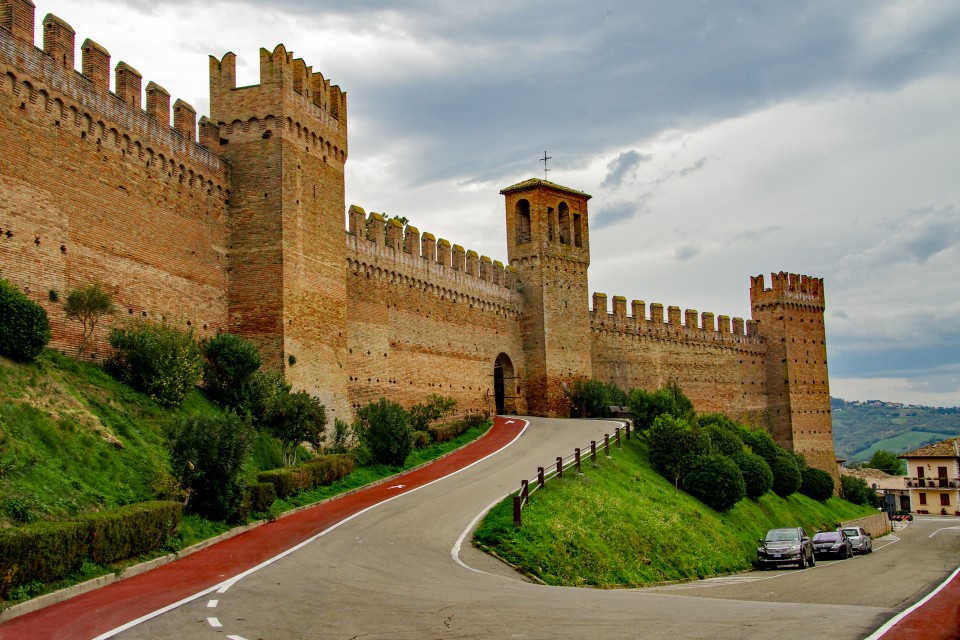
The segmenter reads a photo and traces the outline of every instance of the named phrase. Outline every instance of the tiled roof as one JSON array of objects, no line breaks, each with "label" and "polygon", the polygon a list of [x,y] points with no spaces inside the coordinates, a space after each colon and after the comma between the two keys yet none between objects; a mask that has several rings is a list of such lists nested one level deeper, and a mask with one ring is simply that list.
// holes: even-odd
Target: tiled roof
[{"label": "tiled roof", "polygon": [[960,457],[960,438],[952,438],[928,445],[900,455],[897,458],[950,457]]},{"label": "tiled roof", "polygon": [[507,187],[500,191],[500,195],[518,191],[523,191],[533,189],[539,187],[546,187],[590,199],[592,196],[586,193],[545,180],[541,179],[532,178]]},{"label": "tiled roof", "polygon": [[870,485],[880,489],[905,489],[906,476],[895,476],[878,469],[866,468],[851,469],[841,467],[840,472],[842,476],[848,476],[862,479]]}]

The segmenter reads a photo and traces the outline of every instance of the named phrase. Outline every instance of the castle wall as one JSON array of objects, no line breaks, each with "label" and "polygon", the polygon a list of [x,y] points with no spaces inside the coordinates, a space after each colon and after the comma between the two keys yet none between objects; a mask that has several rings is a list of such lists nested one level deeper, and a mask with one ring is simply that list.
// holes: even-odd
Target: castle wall
[{"label": "castle wall", "polygon": [[669,381],[677,381],[699,412],[721,412],[737,420],[760,426],[766,422],[766,403],[765,348],[752,321],[745,326],[743,320],[720,316],[687,310],[682,319],[679,307],[670,307],[665,319],[663,305],[651,303],[649,318],[643,301],[632,301],[632,315],[627,315],[625,299],[618,296],[613,299],[613,313],[609,312],[605,294],[594,294],[594,307],[591,313],[591,335],[593,346],[593,378],[615,383],[623,389],[641,388],[653,391]]},{"label": "castle wall", "polygon": [[[52,346],[70,351],[78,346],[81,330],[78,322],[67,323],[60,305],[70,289],[99,281],[112,290],[118,311],[108,322],[139,315],[162,317],[205,333],[226,325],[226,306],[223,295],[227,279],[226,263],[228,166],[215,154],[133,105],[132,90],[126,100],[109,91],[109,79],[101,73],[110,56],[91,40],[84,43],[85,67],[91,67],[91,77],[72,70],[72,50],[56,59],[0,27],[0,253],[0,273],[45,307],[52,324]],[[103,351],[107,330],[102,327],[89,352]],[[67,30],[72,47],[72,28],[50,15],[48,19]],[[58,304],[50,300],[52,290],[61,298]]]},{"label": "castle wall", "polygon": [[456,398],[460,412],[488,411],[493,407],[493,366],[499,354],[507,354],[521,380],[507,380],[508,409],[521,414],[526,411],[522,381],[524,366],[520,326],[522,297],[509,286],[509,276],[500,265],[452,248],[447,241],[424,234],[420,243],[418,230],[408,226],[405,241],[395,240],[391,247],[386,244],[383,224],[372,213],[368,240],[361,212],[357,223],[356,208],[351,208],[351,229],[346,238],[348,347],[342,358],[342,375],[347,376],[350,404],[355,408],[385,396],[409,407],[431,393]]}]

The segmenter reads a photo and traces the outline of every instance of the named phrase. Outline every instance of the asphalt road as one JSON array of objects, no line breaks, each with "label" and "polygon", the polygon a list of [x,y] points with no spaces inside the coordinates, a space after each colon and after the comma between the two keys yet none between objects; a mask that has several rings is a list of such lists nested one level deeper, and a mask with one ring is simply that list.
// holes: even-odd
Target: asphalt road
[{"label": "asphalt road", "polygon": [[122,639],[168,638],[264,640],[346,638],[738,638],[811,638],[862,639],[941,582],[960,563],[960,519],[926,517],[893,536],[876,541],[874,554],[843,561],[819,561],[814,569],[757,572],[654,589],[610,591],[540,586],[525,580],[491,558],[471,548],[467,540],[456,554],[455,546],[481,512],[543,466],[613,429],[609,423],[534,419],[526,433],[508,449],[460,473],[378,506],[296,551],[219,590],[115,635]]}]

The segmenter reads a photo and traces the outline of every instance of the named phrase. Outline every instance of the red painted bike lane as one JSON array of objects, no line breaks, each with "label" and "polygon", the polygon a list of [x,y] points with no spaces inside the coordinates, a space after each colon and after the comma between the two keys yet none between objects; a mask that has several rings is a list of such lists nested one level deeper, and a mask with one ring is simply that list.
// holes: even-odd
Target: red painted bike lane
[{"label": "red painted bike lane", "polygon": [[224,582],[314,537],[340,522],[366,509],[447,476],[505,448],[521,434],[526,424],[525,420],[497,417],[491,430],[475,442],[441,459],[382,484],[331,500],[255,528],[153,570],[128,578],[37,611],[10,620],[0,625],[0,640],[89,640],[166,607],[193,599],[215,589]]},{"label": "red painted bike lane", "polygon": [[960,636],[960,570],[958,570],[946,584],[928,600],[883,631],[879,630],[869,638],[880,640],[957,640]]}]

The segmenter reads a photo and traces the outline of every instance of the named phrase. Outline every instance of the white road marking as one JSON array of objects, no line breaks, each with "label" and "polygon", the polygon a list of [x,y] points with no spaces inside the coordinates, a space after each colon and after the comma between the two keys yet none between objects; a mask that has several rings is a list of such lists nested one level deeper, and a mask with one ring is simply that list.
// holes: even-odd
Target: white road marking
[{"label": "white road marking", "polygon": [[227,636],[228,640],[247,640],[241,636],[237,635],[229,635]]},{"label": "white road marking", "polygon": [[388,487],[388,489],[402,489],[406,487],[406,485],[404,484],[400,484],[396,485]]},{"label": "white road marking", "polygon": [[496,455],[514,444],[523,434],[529,425],[529,421],[523,421],[526,423],[520,433],[512,440],[499,449],[478,460],[464,467],[432,481],[372,505],[336,523],[325,530],[291,548],[236,576],[160,609],[156,610],[98,636],[91,640],[105,640],[142,623],[202,597],[215,591],[222,594],[235,584],[245,577],[291,554],[317,539],[333,531],[342,525],[377,507],[420,490],[466,470]]},{"label": "white road marking", "polygon": [[212,627],[216,628],[220,628],[223,626],[221,622],[215,617],[208,617],[207,620],[208,624]]},{"label": "white road marking", "polygon": [[208,609],[209,608],[216,608],[218,604],[218,600],[213,599],[215,600],[210,600],[207,604]]},{"label": "white road marking", "polygon": [[928,538],[932,538],[933,537],[942,531],[947,530],[960,530],[960,526],[953,526],[951,527],[946,527],[938,529],[928,536]]},{"label": "white road marking", "polygon": [[960,568],[958,568],[942,583],[934,590],[920,601],[891,619],[864,640],[877,640],[904,618],[911,613],[925,604],[947,586],[960,572]]}]

